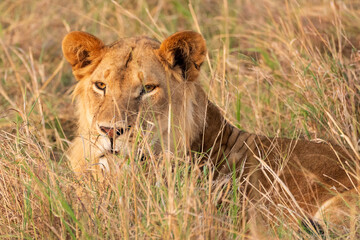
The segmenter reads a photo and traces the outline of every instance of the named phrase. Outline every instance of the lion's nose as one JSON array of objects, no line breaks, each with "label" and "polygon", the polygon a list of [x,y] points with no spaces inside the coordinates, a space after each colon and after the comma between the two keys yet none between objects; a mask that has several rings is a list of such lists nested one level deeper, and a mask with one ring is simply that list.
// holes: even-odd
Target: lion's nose
[{"label": "lion's nose", "polygon": [[115,138],[123,134],[124,134],[125,130],[124,128],[112,128],[108,127],[100,126],[100,130],[104,133],[110,138]]}]

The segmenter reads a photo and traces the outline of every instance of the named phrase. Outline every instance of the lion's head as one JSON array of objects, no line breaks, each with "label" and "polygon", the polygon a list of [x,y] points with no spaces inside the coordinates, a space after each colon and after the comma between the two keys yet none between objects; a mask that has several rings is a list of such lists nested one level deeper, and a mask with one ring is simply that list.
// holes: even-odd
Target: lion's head
[{"label": "lion's head", "polygon": [[118,152],[126,155],[130,150],[134,141],[138,136],[139,131],[149,136],[155,151],[160,151],[161,146],[171,151],[179,144],[187,146],[199,135],[200,127],[204,117],[206,98],[201,94],[198,79],[200,67],[206,55],[206,43],[200,34],[190,31],[179,32],[166,39],[161,43],[146,37],[125,38],[107,46],[100,40],[91,34],[76,31],[70,33],[64,38],[62,46],[64,55],[72,67],[73,73],[78,81],[74,93],[78,103],[79,119],[79,136],[83,139],[78,141],[73,148],[72,166],[78,166],[83,158],[97,159],[109,152]]}]

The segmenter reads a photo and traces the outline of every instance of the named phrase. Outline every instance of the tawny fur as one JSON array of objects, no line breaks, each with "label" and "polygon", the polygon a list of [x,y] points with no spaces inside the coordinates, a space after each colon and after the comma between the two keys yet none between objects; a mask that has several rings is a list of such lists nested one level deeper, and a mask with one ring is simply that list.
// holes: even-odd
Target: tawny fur
[{"label": "tawny fur", "polygon": [[[141,37],[122,39],[111,45],[104,45],[102,41],[87,33],[79,32],[71,32],[63,39],[63,50],[65,57],[72,65],[74,74],[79,81],[74,92],[77,103],[79,122],[78,136],[72,144],[69,158],[74,171],[81,174],[94,168],[110,151],[128,151],[131,146],[134,131],[142,124],[157,122],[153,142],[154,152],[182,150],[186,153],[193,151],[204,153],[203,161],[211,162],[216,169],[215,178],[226,177],[232,174],[235,166],[237,177],[248,187],[243,191],[251,201],[258,202],[263,198],[265,203],[269,199],[276,203],[301,209],[308,216],[313,216],[320,206],[334,196],[357,187],[356,179],[350,177],[347,173],[352,171],[347,164],[357,160],[349,150],[329,143],[316,143],[308,141],[277,138],[269,138],[241,131],[226,121],[217,107],[209,101],[198,80],[200,67],[206,56],[206,44],[201,35],[190,31],[175,33],[161,43],[146,37]],[[111,130],[103,131],[102,126],[122,133],[117,136],[112,136],[113,146],[110,146],[109,136],[105,135]],[[100,89],[96,86],[100,81],[106,88]],[[151,91],[144,92],[145,86],[150,86]],[[165,150],[160,145],[160,139],[164,142]]]}]

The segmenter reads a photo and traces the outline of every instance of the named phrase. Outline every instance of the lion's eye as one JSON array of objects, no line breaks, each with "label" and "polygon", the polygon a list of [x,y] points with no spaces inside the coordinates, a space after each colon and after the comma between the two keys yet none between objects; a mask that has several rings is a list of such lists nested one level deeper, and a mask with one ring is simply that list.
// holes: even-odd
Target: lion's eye
[{"label": "lion's eye", "polygon": [[106,88],[106,84],[102,82],[95,82],[95,85],[98,89],[103,90]]},{"label": "lion's eye", "polygon": [[154,85],[145,85],[144,88],[145,92],[147,93],[152,91],[158,86]]},{"label": "lion's eye", "polygon": [[144,85],[141,90],[140,95],[141,96],[142,96],[155,90],[158,86],[156,85],[150,84],[146,84],[148,85]]}]

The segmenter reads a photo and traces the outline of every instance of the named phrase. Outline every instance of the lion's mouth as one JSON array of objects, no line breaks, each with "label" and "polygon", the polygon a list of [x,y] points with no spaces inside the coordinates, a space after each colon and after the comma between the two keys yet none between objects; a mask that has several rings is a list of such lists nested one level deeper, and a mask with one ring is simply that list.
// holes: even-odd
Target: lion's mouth
[{"label": "lion's mouth", "polygon": [[120,152],[118,151],[110,150],[106,152],[99,156],[99,158],[102,158],[110,155],[115,156],[120,156]]},{"label": "lion's mouth", "polygon": [[[113,156],[119,157],[123,157],[119,151],[109,150],[108,152],[103,154],[99,156],[99,159],[103,158],[110,155]],[[135,159],[138,159],[138,161],[142,162],[146,160],[147,160],[148,157],[144,154],[141,154],[140,156]]]},{"label": "lion's mouth", "polygon": [[109,152],[114,155],[118,155],[121,153],[118,151],[113,149],[112,148]]},{"label": "lion's mouth", "polygon": [[111,147],[110,152],[115,152],[114,149],[114,139],[112,138],[110,138],[110,143]]},{"label": "lion's mouth", "polygon": [[[104,154],[99,157],[98,165],[99,164],[101,169],[104,175],[105,174],[111,172],[111,168],[114,167],[114,165],[110,164],[109,160],[112,161],[106,156],[110,156],[106,154]],[[134,161],[138,161],[141,165],[142,164],[147,160],[147,156],[144,154],[142,154],[142,155]],[[122,163],[115,164],[116,168],[121,168],[122,165],[128,161],[122,161]],[[114,151],[113,156],[118,156]],[[115,159],[111,160],[114,161],[114,160]],[[111,165],[112,167],[110,167]]]}]

